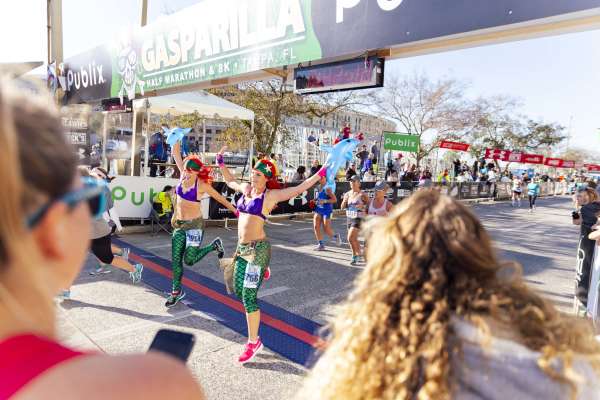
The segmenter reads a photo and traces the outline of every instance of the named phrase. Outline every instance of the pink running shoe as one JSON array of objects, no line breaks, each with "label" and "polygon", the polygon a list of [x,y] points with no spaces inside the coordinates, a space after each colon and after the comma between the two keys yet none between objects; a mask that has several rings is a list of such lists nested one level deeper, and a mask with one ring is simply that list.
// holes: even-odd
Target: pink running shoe
[{"label": "pink running shoe", "polygon": [[271,273],[270,269],[268,266],[264,274],[263,279],[264,281],[268,281],[270,279]]},{"label": "pink running shoe", "polygon": [[257,343],[252,343],[248,342],[245,347],[244,351],[240,357],[239,357],[238,361],[243,364],[248,362],[252,360],[258,352],[262,349],[263,345],[261,340],[259,337],[256,342]]}]

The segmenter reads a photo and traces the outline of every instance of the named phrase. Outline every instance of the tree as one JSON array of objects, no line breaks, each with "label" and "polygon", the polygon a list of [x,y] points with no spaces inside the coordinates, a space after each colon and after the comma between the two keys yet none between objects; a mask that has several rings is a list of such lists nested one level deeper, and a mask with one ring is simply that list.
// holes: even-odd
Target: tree
[{"label": "tree", "polygon": [[291,137],[291,133],[285,124],[285,119],[291,117],[323,117],[336,111],[349,108],[355,105],[361,104],[359,95],[355,92],[347,92],[340,94],[301,96],[294,93],[285,82],[279,79],[274,79],[266,81],[252,82],[234,86],[211,89],[211,93],[224,98],[234,103],[251,110],[255,113],[254,128],[254,136],[250,137],[251,121],[234,121],[221,137],[225,144],[236,146],[244,144],[248,147],[249,139],[254,139],[255,150],[266,154],[270,153],[278,139],[284,145]]},{"label": "tree", "polygon": [[[475,101],[474,110],[475,123],[468,133],[471,145],[470,150],[473,155],[478,158],[483,157],[485,148],[509,150],[515,152],[535,152],[547,155],[551,152],[553,147],[562,142],[566,137],[563,133],[565,128],[555,123],[547,123],[530,119],[518,113],[520,104],[517,99],[506,96],[493,96],[488,98],[480,98]],[[496,166],[499,167],[498,161],[495,160]],[[510,162],[505,167],[508,169]]]},{"label": "tree", "polygon": [[371,108],[378,113],[396,121],[402,128],[404,133],[419,136],[421,144],[419,151],[415,156],[417,165],[434,150],[442,139],[458,139],[473,124],[472,111],[470,105],[463,95],[467,84],[457,80],[445,78],[434,81],[423,74],[415,73],[411,75],[392,80],[382,89],[378,89],[371,92]]},{"label": "tree", "polygon": [[558,155],[558,158],[561,158],[565,160],[572,160],[578,162],[587,162],[591,163],[600,162],[600,152],[581,148],[570,148],[563,152]]}]

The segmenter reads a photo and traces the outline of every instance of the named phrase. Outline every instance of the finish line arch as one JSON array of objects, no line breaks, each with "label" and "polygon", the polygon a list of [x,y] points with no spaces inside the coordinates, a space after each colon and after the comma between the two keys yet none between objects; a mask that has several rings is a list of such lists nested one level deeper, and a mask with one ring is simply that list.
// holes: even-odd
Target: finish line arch
[{"label": "finish line arch", "polygon": [[63,70],[66,86],[65,103],[92,102],[112,98],[131,99],[214,87],[277,76],[291,78],[294,68],[301,64],[315,64],[372,55],[391,59],[563,33],[600,28],[600,0],[457,0],[453,1],[421,0],[205,0],[139,29],[129,31],[115,41],[95,48],[65,61]]}]

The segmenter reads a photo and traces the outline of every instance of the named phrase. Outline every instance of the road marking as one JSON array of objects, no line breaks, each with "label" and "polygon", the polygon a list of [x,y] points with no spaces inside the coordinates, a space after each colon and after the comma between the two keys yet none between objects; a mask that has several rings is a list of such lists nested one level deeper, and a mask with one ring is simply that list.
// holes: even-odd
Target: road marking
[{"label": "road marking", "polygon": [[264,289],[260,291],[259,290],[258,298],[261,298],[279,293],[284,292],[290,289],[291,288],[284,286],[280,286],[282,287],[277,287],[268,289]]},{"label": "road marking", "polygon": [[164,248],[171,247],[171,242],[165,244],[150,246],[145,247],[148,249],[159,249]]},{"label": "road marking", "polygon": [[139,330],[143,328],[148,328],[156,324],[165,324],[192,316],[200,317],[207,320],[216,321],[216,320],[207,314],[190,309],[171,315],[160,316],[135,323],[115,328],[102,331],[96,334],[90,335],[94,341],[99,341],[109,339],[113,337],[125,334],[129,332]]}]

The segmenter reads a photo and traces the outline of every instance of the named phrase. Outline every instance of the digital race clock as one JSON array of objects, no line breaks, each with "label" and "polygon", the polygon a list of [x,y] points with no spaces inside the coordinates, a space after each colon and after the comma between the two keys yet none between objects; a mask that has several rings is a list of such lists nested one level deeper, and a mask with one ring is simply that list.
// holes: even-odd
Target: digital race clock
[{"label": "digital race clock", "polygon": [[313,66],[296,68],[294,72],[295,84],[295,89],[298,93],[303,94],[322,93],[327,92],[382,87],[384,79],[384,58],[370,57],[368,58],[361,58],[330,63]]}]

